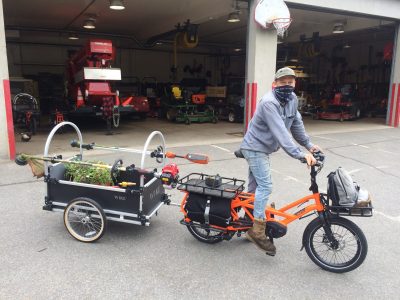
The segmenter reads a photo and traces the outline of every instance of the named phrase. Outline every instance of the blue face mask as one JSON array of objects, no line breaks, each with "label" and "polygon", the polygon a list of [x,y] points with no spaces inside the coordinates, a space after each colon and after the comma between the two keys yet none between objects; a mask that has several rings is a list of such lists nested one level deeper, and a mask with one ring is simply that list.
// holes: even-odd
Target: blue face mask
[{"label": "blue face mask", "polygon": [[294,87],[293,87],[289,85],[283,85],[285,86],[280,86],[275,88],[274,91],[276,97],[281,104],[284,105],[290,100],[290,97],[294,90]]}]

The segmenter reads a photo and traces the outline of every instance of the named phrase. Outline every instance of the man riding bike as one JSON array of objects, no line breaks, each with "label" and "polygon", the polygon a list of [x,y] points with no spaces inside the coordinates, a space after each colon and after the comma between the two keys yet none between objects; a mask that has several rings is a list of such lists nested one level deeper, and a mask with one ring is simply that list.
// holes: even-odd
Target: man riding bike
[{"label": "man riding bike", "polygon": [[312,154],[308,152],[304,152],[293,142],[292,137],[302,146],[306,148],[310,152],[321,151],[319,147],[311,143],[308,135],[306,134],[302,118],[297,109],[298,105],[298,101],[297,97],[294,93],[295,81],[296,78],[295,73],[291,68],[286,67],[280,69],[276,72],[272,91],[264,95],[259,103],[242,142],[240,148],[242,153],[249,165],[249,192],[255,193],[254,212],[254,220],[253,227],[247,232],[246,237],[262,250],[272,256],[276,254],[276,249],[273,243],[266,237],[265,208],[270,195],[272,191],[272,185],[269,154],[278,151],[280,147],[290,156],[297,159],[305,159],[309,167],[317,163]]}]

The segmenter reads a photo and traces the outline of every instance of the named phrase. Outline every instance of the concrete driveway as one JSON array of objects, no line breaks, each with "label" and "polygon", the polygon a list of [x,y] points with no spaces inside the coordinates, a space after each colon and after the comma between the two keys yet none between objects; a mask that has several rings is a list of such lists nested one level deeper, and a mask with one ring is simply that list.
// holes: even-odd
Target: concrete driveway
[{"label": "concrete driveway", "polygon": [[[348,130],[309,128],[313,142],[323,147],[327,155],[325,167],[318,177],[321,190],[326,189],[327,174],[339,166],[345,167],[359,184],[370,191],[374,198],[375,212],[373,218],[351,218],[365,233],[369,246],[369,252],[365,261],[357,270],[344,274],[335,274],[324,271],[315,265],[301,249],[301,239],[305,227],[313,217],[290,224],[287,235],[275,241],[278,253],[275,257],[267,256],[242,237],[212,245],[203,244],[192,237],[185,227],[178,223],[182,216],[176,206],[162,206],[159,216],[153,217],[150,228],[110,222],[104,237],[96,243],[86,244],[73,240],[64,227],[61,214],[41,210],[45,194],[45,186],[42,180],[33,179],[28,167],[20,167],[10,162],[1,162],[0,170],[0,299],[101,299],[110,298],[179,299],[183,298],[202,299],[254,298],[259,299],[313,299],[317,298],[338,299],[362,299],[369,298],[397,299],[399,290],[400,224],[400,152],[400,131],[375,123],[376,127]],[[207,153],[211,158],[210,165],[196,165],[178,159],[181,175],[197,172],[247,179],[247,166],[244,160],[235,158],[232,153],[240,144],[240,125],[219,137],[211,132],[203,133],[209,137],[194,137],[189,134],[171,142],[170,150],[180,153],[195,152]],[[270,199],[279,207],[308,193],[309,177],[307,168],[281,151],[272,155],[274,191]],[[139,156],[130,154],[106,154],[102,152],[88,152],[85,158],[94,157],[110,162],[119,156],[127,163],[139,163]],[[180,202],[181,192],[172,189],[169,193],[175,202]],[[145,138],[125,145],[143,147]],[[204,125],[213,126],[213,124],[191,124],[191,128]],[[70,136],[60,137],[66,142],[74,136]],[[54,147],[56,153],[65,149]],[[155,164],[148,160],[148,167]]]}]

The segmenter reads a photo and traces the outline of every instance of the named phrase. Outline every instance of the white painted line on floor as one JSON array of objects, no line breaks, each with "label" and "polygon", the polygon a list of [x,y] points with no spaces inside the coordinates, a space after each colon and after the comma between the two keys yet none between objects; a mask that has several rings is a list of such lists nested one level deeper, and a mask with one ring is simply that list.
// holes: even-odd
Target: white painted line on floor
[{"label": "white painted line on floor", "polygon": [[320,136],[316,135],[312,136],[314,137],[327,140],[335,141],[339,141],[340,140],[325,137]]},{"label": "white painted line on floor", "polygon": [[296,178],[291,176],[287,176],[283,179],[287,181],[288,180],[292,180],[297,182],[301,182]]},{"label": "white painted line on floor", "polygon": [[286,177],[284,177],[284,180],[287,181],[291,180],[307,186],[310,184],[306,182],[304,182],[296,178],[289,175],[287,175],[281,172],[271,168],[270,171]]},{"label": "white painted line on floor", "polygon": [[364,145],[353,143],[351,143],[352,145],[361,147],[365,148],[369,148],[369,147]]},{"label": "white painted line on floor", "polygon": [[358,172],[362,170],[363,169],[355,169],[347,172],[350,174],[357,173]]},{"label": "white painted line on floor", "polygon": [[386,218],[392,221],[399,222],[400,222],[400,216],[395,217],[387,215],[382,212],[380,212],[376,210],[372,211],[376,214],[381,215]]},{"label": "white painted line on floor", "polygon": [[381,149],[378,149],[378,151],[390,154],[399,154],[394,152],[393,152]]},{"label": "white painted line on floor", "polygon": [[276,174],[284,175],[284,174],[276,170],[271,168],[270,170],[273,172],[278,173]]},{"label": "white painted line on floor", "polygon": [[211,146],[218,149],[222,150],[226,152],[230,152],[232,151],[225,148],[215,145],[211,145],[213,144],[209,145]]}]

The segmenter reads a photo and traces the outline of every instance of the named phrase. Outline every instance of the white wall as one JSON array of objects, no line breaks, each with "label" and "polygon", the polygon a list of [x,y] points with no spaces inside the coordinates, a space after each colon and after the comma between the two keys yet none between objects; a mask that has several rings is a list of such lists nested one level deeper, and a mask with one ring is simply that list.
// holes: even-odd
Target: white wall
[{"label": "white wall", "polygon": [[330,9],[340,10],[372,15],[377,16],[391,18],[396,19],[400,19],[400,0],[339,0],[335,1],[331,0],[287,0],[286,3],[301,4],[327,8]]}]

